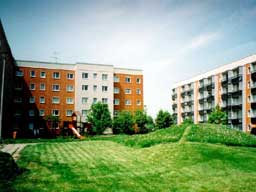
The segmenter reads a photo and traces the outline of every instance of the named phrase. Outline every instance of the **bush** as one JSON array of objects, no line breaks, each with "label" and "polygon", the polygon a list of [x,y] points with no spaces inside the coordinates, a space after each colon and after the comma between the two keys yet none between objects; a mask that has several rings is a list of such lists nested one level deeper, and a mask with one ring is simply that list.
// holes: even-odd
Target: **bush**
[{"label": "bush", "polygon": [[124,133],[127,134],[133,134],[135,133],[134,128],[134,121],[133,117],[131,113],[127,111],[122,111],[114,118],[113,125],[113,133],[116,134]]},{"label": "bush", "polygon": [[167,111],[160,110],[157,115],[156,122],[156,127],[159,129],[166,128],[170,127],[173,123],[173,119],[169,112]]},{"label": "bush", "polygon": [[8,180],[12,178],[18,174],[19,170],[17,165],[10,154],[2,152],[0,152],[0,180]]},{"label": "bush", "polygon": [[139,134],[140,133],[147,133],[148,131],[146,127],[147,119],[147,115],[144,111],[140,110],[138,110],[135,112],[134,119],[136,124],[137,124]]},{"label": "bush", "polygon": [[108,106],[107,104],[103,104],[99,102],[97,103],[92,105],[89,113],[87,117],[88,121],[92,124],[92,131],[97,134],[102,134],[105,130],[107,128],[112,127],[112,123],[111,116],[109,111]]},{"label": "bush", "polygon": [[208,123],[219,124],[227,124],[228,118],[226,113],[222,111],[220,107],[217,105],[212,111],[209,115],[208,122]]}]

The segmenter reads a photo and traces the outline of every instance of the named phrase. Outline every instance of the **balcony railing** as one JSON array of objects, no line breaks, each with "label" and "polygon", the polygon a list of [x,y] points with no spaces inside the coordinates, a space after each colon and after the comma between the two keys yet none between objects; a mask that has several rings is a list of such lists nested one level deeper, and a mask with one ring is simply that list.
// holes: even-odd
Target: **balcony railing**
[{"label": "balcony railing", "polygon": [[250,112],[250,117],[252,118],[256,118],[256,111],[254,110]]}]

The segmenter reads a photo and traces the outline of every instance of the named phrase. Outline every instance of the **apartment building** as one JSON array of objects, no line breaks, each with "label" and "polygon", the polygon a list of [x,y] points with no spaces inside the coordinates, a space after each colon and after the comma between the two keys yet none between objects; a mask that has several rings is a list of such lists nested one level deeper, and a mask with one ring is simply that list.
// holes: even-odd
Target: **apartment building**
[{"label": "apartment building", "polygon": [[252,128],[256,128],[256,55],[250,56],[215,69],[187,80],[176,83],[172,90],[172,105],[173,113],[176,117],[178,124],[182,123],[186,118],[191,118],[196,123],[200,123],[207,122],[209,113],[217,104],[228,114],[228,124],[232,127],[246,132],[250,132]]},{"label": "apartment building", "polygon": [[15,81],[15,89],[14,100],[15,108],[13,126],[15,129],[22,130],[22,135],[27,135],[27,132],[33,133],[35,137],[44,131],[47,126],[45,118],[47,115],[58,116],[61,121],[58,126],[62,127],[72,120],[72,116],[73,112],[78,112],[82,116],[81,121],[83,123],[87,122],[86,116],[92,104],[98,102],[107,103],[112,116],[117,115],[118,112],[123,110],[134,111],[139,109],[143,110],[143,75],[141,70],[116,68],[111,65],[80,63],[72,64],[16,60],[17,67]]},{"label": "apartment building", "polygon": [[143,97],[143,75],[141,70],[133,69],[129,69],[115,68],[114,71],[114,115],[117,115],[119,111],[125,110],[133,112],[137,110],[143,110],[144,106]]}]

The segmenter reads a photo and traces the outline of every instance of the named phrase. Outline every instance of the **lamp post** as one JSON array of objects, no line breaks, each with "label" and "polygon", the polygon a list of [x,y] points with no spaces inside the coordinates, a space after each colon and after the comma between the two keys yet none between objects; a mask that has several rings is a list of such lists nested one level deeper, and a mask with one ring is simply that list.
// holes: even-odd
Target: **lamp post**
[{"label": "lamp post", "polygon": [[2,123],[3,107],[3,101],[4,91],[4,87],[5,71],[5,67],[6,63],[5,56],[6,55],[2,54],[2,60],[3,64],[2,73],[1,81],[2,79],[1,84],[1,91],[0,106],[0,143],[2,140]]}]

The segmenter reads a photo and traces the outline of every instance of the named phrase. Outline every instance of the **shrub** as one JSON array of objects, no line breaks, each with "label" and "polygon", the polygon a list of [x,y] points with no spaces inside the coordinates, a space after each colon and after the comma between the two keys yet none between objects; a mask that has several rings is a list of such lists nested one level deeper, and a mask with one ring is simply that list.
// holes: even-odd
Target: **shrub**
[{"label": "shrub", "polygon": [[127,134],[134,134],[134,121],[133,117],[131,113],[127,111],[122,111],[114,118],[113,125],[113,132],[116,134],[124,133]]},{"label": "shrub", "polygon": [[148,131],[145,125],[146,125],[147,121],[147,116],[145,112],[146,111],[138,110],[135,112],[134,119],[134,120],[137,125],[139,129],[138,132],[141,133],[147,133]]},{"label": "shrub", "polygon": [[208,122],[208,123],[219,124],[227,124],[228,118],[226,113],[222,111],[220,107],[217,105],[212,111],[209,115]]}]

